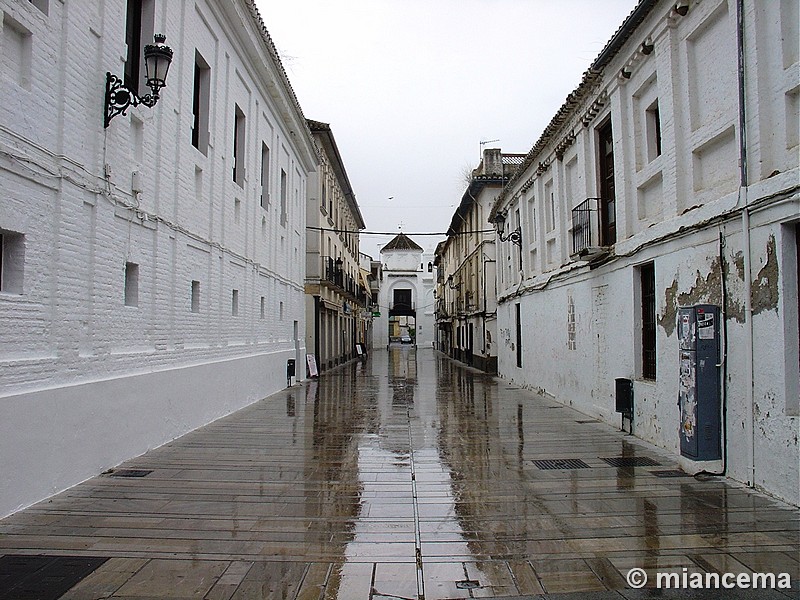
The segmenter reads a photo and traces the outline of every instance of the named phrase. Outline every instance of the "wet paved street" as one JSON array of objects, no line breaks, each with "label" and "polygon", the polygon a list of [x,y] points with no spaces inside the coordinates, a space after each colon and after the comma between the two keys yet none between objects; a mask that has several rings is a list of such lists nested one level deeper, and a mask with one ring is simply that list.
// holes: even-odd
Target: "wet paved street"
[{"label": "wet paved street", "polygon": [[[43,578],[41,569],[24,580],[24,569],[47,568],[14,555],[98,557],[64,598],[344,599],[501,597],[572,592],[604,592],[597,597],[638,598],[647,593],[629,589],[624,576],[633,566],[645,568],[653,582],[656,572],[790,572],[795,590],[800,576],[799,511],[715,477],[702,481],[675,473],[676,465],[661,452],[569,408],[461,366],[430,350],[404,348],[375,352],[368,362],[347,365],[313,382],[282,392],[20,513],[0,522],[0,585],[0,599],[25,597],[20,590]],[[796,592],[752,592],[754,598],[798,597]]]}]

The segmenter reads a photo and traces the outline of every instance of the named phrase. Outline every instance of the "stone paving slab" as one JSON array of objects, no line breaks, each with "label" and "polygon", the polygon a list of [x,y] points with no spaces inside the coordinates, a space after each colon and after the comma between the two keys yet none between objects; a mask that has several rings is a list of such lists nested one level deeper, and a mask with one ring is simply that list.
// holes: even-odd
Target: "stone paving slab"
[{"label": "stone paving slab", "polygon": [[[800,576],[800,514],[797,509],[720,478],[658,477],[654,471],[678,469],[674,461],[661,451],[567,407],[459,365],[433,351],[405,348],[374,353],[366,363],[354,363],[275,395],[116,468],[152,471],[142,477],[119,477],[107,473],[0,521],[0,555],[85,556],[107,559],[62,597],[75,600],[100,598],[241,600],[251,598],[323,599],[452,598],[548,598],[592,600],[657,597],[676,598],[796,598]],[[656,573],[790,573],[794,590],[653,590]],[[631,568],[645,569],[649,584],[644,590],[631,590],[625,577]],[[606,459],[648,459],[649,466],[613,467]]]}]

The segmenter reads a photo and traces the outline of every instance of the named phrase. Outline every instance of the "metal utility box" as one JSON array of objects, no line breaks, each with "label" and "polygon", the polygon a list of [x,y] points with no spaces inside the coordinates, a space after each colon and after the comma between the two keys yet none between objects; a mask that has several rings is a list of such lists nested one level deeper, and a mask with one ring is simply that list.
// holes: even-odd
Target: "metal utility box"
[{"label": "metal utility box", "polygon": [[296,359],[288,359],[287,362],[286,372],[287,380],[287,387],[291,387],[293,383],[293,379],[296,375]]},{"label": "metal utility box", "polygon": [[615,378],[616,406],[616,412],[630,415],[633,411],[633,384],[632,380],[625,378]]},{"label": "metal utility box", "polygon": [[720,308],[714,305],[702,304],[679,308],[678,317],[679,362],[680,366],[679,387],[680,426],[679,430],[681,455],[696,461],[720,460],[721,454],[720,348]]}]

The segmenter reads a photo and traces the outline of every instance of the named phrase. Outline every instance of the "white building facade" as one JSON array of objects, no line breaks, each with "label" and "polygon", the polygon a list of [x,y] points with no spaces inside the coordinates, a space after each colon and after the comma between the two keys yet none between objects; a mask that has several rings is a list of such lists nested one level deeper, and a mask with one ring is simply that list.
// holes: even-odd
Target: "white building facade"
[{"label": "white building facade", "polygon": [[307,120],[321,155],[321,164],[316,174],[312,176],[307,209],[308,230],[306,236],[306,345],[309,351],[314,353],[320,372],[358,357],[357,344],[365,345],[368,291],[361,273],[361,261],[359,249],[359,231],[366,228],[342,159],[329,124]]},{"label": "white building facade", "polygon": [[[675,2],[643,0],[619,29],[528,154],[524,164],[497,201],[489,219],[505,219],[505,234],[519,227],[523,251],[510,243],[498,243],[499,374],[618,426],[616,378],[633,381],[633,434],[671,451],[686,470],[721,473],[800,505],[798,434],[798,244],[800,215],[798,153],[800,80],[797,3],[714,0]],[[678,321],[679,308],[701,304],[720,306],[718,411],[720,458],[697,462],[681,454],[681,437],[695,424],[686,421],[677,400],[684,387]]]},{"label": "white building facade", "polygon": [[436,320],[437,348],[451,357],[491,373],[497,372],[497,318],[495,233],[487,227],[487,219],[495,200],[525,156],[517,154],[504,154],[498,149],[485,149],[481,163],[471,174],[471,178],[448,228],[446,240],[437,246],[435,262],[437,270],[436,301]]},{"label": "white building facade", "polygon": [[[0,5],[0,153],[0,231],[3,249],[0,294],[0,433],[0,516],[12,513],[285,387],[288,361],[304,358],[304,300],[305,200],[309,174],[315,170],[317,158],[306,123],[274,47],[252,0],[180,2],[149,0],[110,3],[97,0],[81,2],[1,0]],[[175,52],[166,85],[153,109],[140,105],[114,117],[104,130],[103,105],[107,71],[126,79],[144,96],[142,50],[158,31]]]},{"label": "white building facade", "polygon": [[409,333],[417,346],[432,347],[434,340],[434,277],[433,256],[425,254],[425,250],[405,234],[400,233],[383,247],[380,252],[382,265],[377,271],[380,278],[378,289],[378,303],[373,321],[373,341],[375,347],[387,347],[391,341],[405,333]]}]

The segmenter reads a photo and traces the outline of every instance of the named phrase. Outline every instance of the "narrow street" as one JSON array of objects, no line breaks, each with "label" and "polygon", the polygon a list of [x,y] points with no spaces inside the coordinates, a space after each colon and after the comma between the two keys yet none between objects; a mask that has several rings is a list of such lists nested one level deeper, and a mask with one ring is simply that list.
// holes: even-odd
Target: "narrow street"
[{"label": "narrow street", "polygon": [[[399,346],[323,374],[322,378],[283,391],[0,522],[0,598],[204,598],[216,600],[266,598],[312,599],[451,598],[511,597],[584,591],[582,598],[649,597],[627,585],[626,575],[634,566],[645,569],[653,587],[657,572],[790,573],[794,591],[753,590],[736,598],[796,598],[799,575],[798,510],[718,477],[693,478],[682,475],[666,454],[569,408],[455,363],[434,350]],[[24,595],[46,583],[52,595]],[[716,595],[679,597],[731,597],[729,591],[716,589]]]}]

